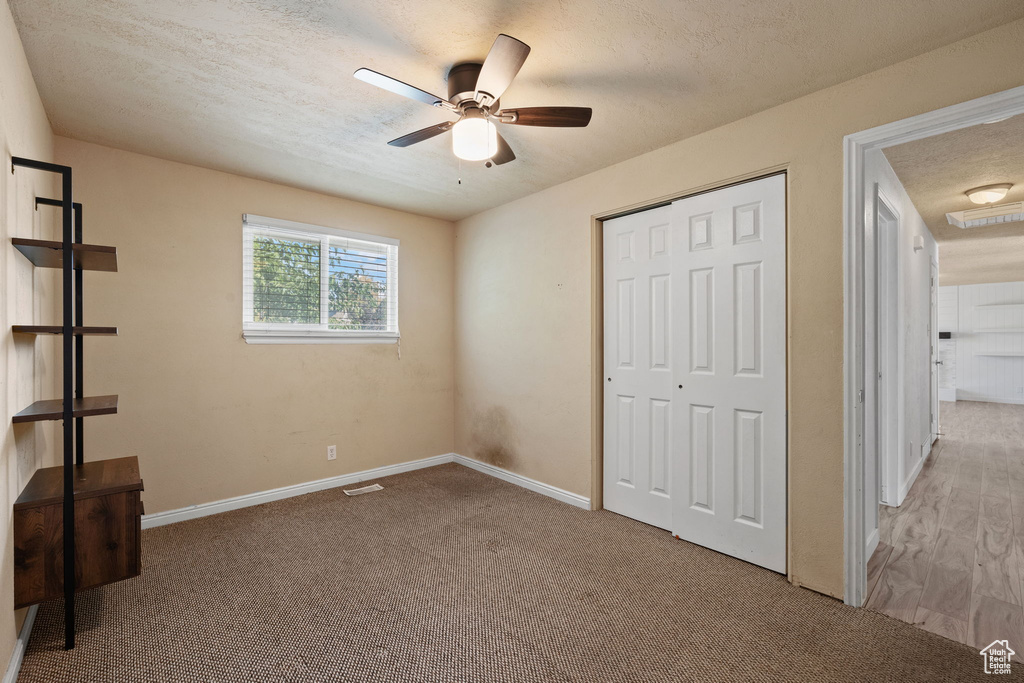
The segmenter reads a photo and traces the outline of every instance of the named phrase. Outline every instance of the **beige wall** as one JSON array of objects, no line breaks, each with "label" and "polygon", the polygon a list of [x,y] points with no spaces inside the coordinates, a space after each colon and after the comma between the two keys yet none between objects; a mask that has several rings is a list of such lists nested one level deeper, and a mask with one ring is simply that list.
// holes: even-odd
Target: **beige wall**
[{"label": "beige wall", "polygon": [[10,334],[11,324],[56,324],[60,322],[56,290],[58,271],[36,269],[10,246],[10,237],[61,238],[56,211],[34,211],[34,197],[51,195],[55,187],[51,175],[25,169],[10,173],[10,156],[23,156],[52,162],[53,142],[50,126],[40,100],[6,2],[0,3],[0,146],[4,151],[0,164],[0,352],[0,414],[2,437],[0,452],[3,481],[0,491],[0,542],[4,549],[0,575],[0,669],[6,668],[25,611],[13,612],[13,565],[12,504],[37,467],[55,464],[55,422],[13,426],[11,416],[35,400],[54,397],[58,388],[60,366],[54,364],[56,346],[53,339]]},{"label": "beige wall", "polygon": [[790,477],[790,571],[793,582],[839,597],[843,592],[842,251],[842,140],[844,135],[1024,83],[1020,69],[1007,66],[1024,63],[1024,22],[1016,22],[465,219],[457,224],[456,255],[456,451],[587,496],[601,485],[592,475],[595,359],[591,350],[593,282],[592,216],[655,198],[674,195],[781,165],[788,168],[788,286]]},{"label": "beige wall", "polygon": [[[59,137],[55,138],[57,159],[74,167],[77,199],[83,202],[85,241],[117,246],[119,273],[87,273],[85,310],[87,324],[119,326],[119,337],[86,339],[86,393],[120,395],[119,415],[91,418],[86,425],[86,459],[138,455],[145,486],[146,512],[151,513],[451,452],[453,444],[453,224]],[[249,213],[399,238],[399,280],[400,350],[395,344],[249,345],[241,337],[242,213]],[[338,460],[326,461],[326,447],[337,444]]]}]

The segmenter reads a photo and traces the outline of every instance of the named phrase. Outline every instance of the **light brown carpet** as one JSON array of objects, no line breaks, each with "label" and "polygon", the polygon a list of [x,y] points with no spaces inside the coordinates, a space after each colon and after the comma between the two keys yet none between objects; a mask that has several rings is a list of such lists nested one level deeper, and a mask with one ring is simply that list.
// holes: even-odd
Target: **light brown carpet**
[{"label": "light brown carpet", "polygon": [[337,489],[145,531],[143,576],[80,595],[78,649],[63,651],[61,602],[42,605],[24,662],[20,681],[584,681],[982,681],[982,659],[974,650],[877,613],[849,608],[837,601],[788,584],[782,576],[673,538],[667,533],[611,513],[580,510],[453,464],[382,479],[385,491],[349,498]]}]

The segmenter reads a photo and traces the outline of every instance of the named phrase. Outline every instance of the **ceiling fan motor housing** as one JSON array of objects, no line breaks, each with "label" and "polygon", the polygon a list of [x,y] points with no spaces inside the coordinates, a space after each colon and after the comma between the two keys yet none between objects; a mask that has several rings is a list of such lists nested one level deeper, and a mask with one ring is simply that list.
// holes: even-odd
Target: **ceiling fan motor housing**
[{"label": "ceiling fan motor housing", "polygon": [[[464,103],[468,104],[474,102],[475,90],[478,78],[482,65],[478,63],[462,63],[452,67],[448,74],[447,80],[449,101],[458,107]],[[496,101],[488,108],[492,111],[498,111],[500,107],[500,101]]]}]

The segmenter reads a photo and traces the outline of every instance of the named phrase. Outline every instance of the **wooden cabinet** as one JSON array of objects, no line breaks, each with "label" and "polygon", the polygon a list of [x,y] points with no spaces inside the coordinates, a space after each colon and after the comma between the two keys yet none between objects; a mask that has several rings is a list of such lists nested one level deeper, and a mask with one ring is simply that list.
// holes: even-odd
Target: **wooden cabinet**
[{"label": "wooden cabinet", "polygon": [[[75,511],[75,591],[94,587],[139,575],[141,568],[141,517],[143,510],[140,498],[143,487],[136,456],[90,462],[74,467]],[[63,467],[38,469],[14,505],[15,607],[19,608],[63,596],[63,526],[62,519]]]}]

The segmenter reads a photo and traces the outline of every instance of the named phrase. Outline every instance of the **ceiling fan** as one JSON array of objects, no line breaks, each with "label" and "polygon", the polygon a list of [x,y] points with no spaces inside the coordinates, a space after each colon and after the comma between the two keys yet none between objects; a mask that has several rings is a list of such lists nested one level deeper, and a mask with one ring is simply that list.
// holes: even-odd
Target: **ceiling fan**
[{"label": "ceiling fan", "polygon": [[499,165],[515,160],[515,156],[508,144],[497,131],[496,123],[531,126],[558,127],[586,127],[590,121],[593,110],[582,107],[539,107],[500,109],[499,100],[521,68],[531,49],[526,44],[505,34],[499,34],[483,63],[465,63],[454,65],[447,76],[448,92],[447,100],[372,70],[360,67],[354,74],[356,78],[389,91],[445,110],[459,117],[456,121],[442,123],[419,130],[387,142],[391,146],[406,147],[452,130],[454,154],[464,160],[487,161],[486,166]]}]

